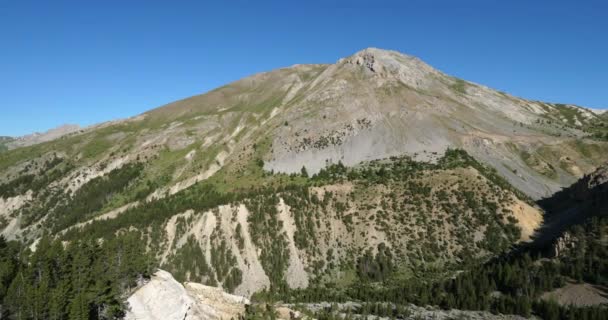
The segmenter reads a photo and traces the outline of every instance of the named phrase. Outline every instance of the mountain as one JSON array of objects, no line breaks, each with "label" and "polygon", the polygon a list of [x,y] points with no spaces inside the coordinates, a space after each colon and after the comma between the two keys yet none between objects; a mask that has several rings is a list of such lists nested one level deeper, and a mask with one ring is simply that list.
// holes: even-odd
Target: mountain
[{"label": "mountain", "polygon": [[[49,272],[47,286],[64,289],[55,300],[71,302],[56,307],[80,315],[84,304],[91,307],[89,315],[118,318],[124,311],[118,302],[160,267],[181,282],[197,282],[256,300],[297,297],[300,292],[310,298],[325,290],[348,291],[362,283],[387,284],[416,283],[448,278],[509,252],[515,244],[533,239],[544,218],[543,208],[536,201],[551,196],[608,161],[608,119],[592,110],[576,106],[527,100],[446,75],[418,59],[392,51],[369,48],[332,64],[299,65],[257,74],[200,95],[177,101],[131,118],[101,124],[0,153],[0,228],[8,243],[3,249],[7,256],[26,246],[35,252],[7,259],[6,280],[0,292],[12,312],[29,309],[39,298],[22,294],[27,286],[40,286],[41,261],[70,267],[59,273]],[[75,270],[85,274],[76,285],[61,282]],[[12,281],[17,272],[29,274],[26,280]],[[48,315],[45,307],[40,307],[41,319]],[[59,257],[44,254],[51,248]]]},{"label": "mountain", "polygon": [[242,135],[245,140],[266,138],[272,146],[270,154],[262,154],[266,170],[291,173],[298,172],[304,164],[312,174],[327,164],[341,161],[346,165],[353,165],[362,161],[405,154],[423,160],[432,158],[433,152],[442,153],[448,147],[463,149],[496,169],[512,183],[534,198],[547,196],[574,181],[600,163],[605,144],[578,140],[595,122],[602,122],[598,115],[588,110],[569,105],[549,104],[521,99],[443,74],[415,58],[389,51],[367,49],[330,66],[297,66],[251,77],[204,95],[183,100],[149,113],[150,118],[170,119],[181,123],[180,119],[196,117],[212,110],[222,110],[224,118],[233,116],[244,107],[253,118],[236,118],[222,135]]},{"label": "mountain", "polygon": [[14,138],[10,137],[6,137],[4,142],[0,140],[0,143],[4,143],[4,144],[7,149],[11,149],[33,145],[57,139],[68,134],[76,132],[81,129],[79,125],[74,125],[66,124],[46,131],[42,133],[35,133],[22,136]]}]

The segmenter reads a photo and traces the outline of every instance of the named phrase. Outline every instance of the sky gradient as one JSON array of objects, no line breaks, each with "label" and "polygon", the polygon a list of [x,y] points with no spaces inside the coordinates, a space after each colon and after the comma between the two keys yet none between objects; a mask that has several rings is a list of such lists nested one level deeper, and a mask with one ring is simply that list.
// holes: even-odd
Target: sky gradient
[{"label": "sky gradient", "polygon": [[200,93],[252,74],[298,63],[331,63],[367,47],[390,49],[417,56],[431,65],[449,74],[530,99],[577,104],[592,108],[608,108],[608,5],[606,1],[445,0],[379,1],[218,1],[213,5],[205,1],[68,1],[0,0],[0,135],[21,135],[70,123],[85,125],[132,116],[172,101]]}]

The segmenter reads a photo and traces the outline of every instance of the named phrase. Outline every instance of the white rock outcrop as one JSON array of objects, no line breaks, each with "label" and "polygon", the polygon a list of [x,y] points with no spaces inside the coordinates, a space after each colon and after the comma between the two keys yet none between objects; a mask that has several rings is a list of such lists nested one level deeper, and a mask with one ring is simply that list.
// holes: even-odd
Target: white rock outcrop
[{"label": "white rock outcrop", "polygon": [[186,283],[185,286],[176,281],[169,272],[159,270],[148,283],[141,287],[128,298],[129,309],[124,319],[131,320],[220,320],[235,318],[244,312],[245,305],[251,303],[246,298],[225,293],[220,289],[196,283]]}]

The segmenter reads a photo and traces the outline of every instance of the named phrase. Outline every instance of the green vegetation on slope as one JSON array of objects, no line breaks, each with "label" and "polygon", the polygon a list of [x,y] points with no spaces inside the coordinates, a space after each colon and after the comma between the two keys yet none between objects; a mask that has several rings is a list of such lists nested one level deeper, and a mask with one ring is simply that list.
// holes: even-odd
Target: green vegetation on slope
[{"label": "green vegetation on slope", "polygon": [[170,259],[167,265],[162,267],[168,269],[172,274],[174,278],[181,282],[188,281],[197,282],[212,286],[217,286],[217,281],[213,271],[208,264],[205,258],[205,255],[195,237],[191,234],[188,238],[185,244],[179,248],[176,252]]},{"label": "green vegetation on slope", "polygon": [[[309,253],[318,262],[312,265],[315,279],[322,279],[324,274],[333,270],[355,270],[371,281],[384,280],[398,274],[404,262],[440,267],[453,259],[449,256],[454,254],[457,262],[474,264],[480,253],[501,253],[521,236],[514,220],[505,219],[508,212],[501,210],[503,204],[510,204],[509,185],[495,173],[475,161],[463,151],[451,150],[436,164],[419,163],[406,158],[397,158],[380,161],[374,161],[357,168],[346,168],[340,164],[332,166],[309,178],[302,175],[265,174],[263,181],[269,184],[246,189],[242,188],[227,192],[217,191],[225,188],[223,180],[211,179],[160,200],[142,203],[111,219],[94,221],[82,228],[71,229],[62,236],[63,240],[110,238],[119,231],[134,228],[148,234],[151,240],[150,249],[157,253],[163,237],[163,225],[175,214],[192,209],[197,214],[214,209],[220,205],[243,203],[249,210],[249,231],[254,245],[260,249],[260,261],[271,282],[270,291],[274,293],[286,292],[285,274],[289,263],[288,243],[278,216],[277,206],[281,197],[290,208],[296,225],[294,239],[297,247]],[[232,290],[241,283],[242,279],[228,246],[224,242],[218,229],[209,235],[212,239],[212,261],[207,262],[198,242],[192,237],[172,255],[163,267],[172,272],[181,280],[198,281],[212,285],[221,283],[224,288]],[[390,251],[383,245],[379,246],[381,255],[356,250],[348,257],[339,261],[328,258],[316,246],[324,217],[329,212],[335,212],[348,228],[353,228],[355,223],[372,223],[389,236],[388,240],[396,244],[409,238],[409,245],[422,249],[409,252],[404,251],[404,244],[399,244],[400,249]],[[357,188],[349,197],[356,197],[377,193],[376,189],[387,187],[390,193],[382,194],[378,204],[364,204],[353,214],[346,214],[355,203],[328,193],[321,200],[309,189],[346,181],[356,184]],[[444,170],[475,167],[481,175],[464,188],[431,187],[426,180],[436,175],[440,180]],[[456,247],[451,247],[441,234],[440,224],[450,220],[456,229],[448,236],[456,238]],[[473,239],[474,230],[486,229],[482,241]],[[404,238],[394,226],[403,226],[409,235]],[[192,222],[178,220],[177,232]],[[436,211],[444,213],[434,216],[429,214]],[[486,184],[491,186],[474,191]]]},{"label": "green vegetation on slope", "polygon": [[466,94],[466,89],[468,85],[466,81],[462,80],[463,79],[454,78],[454,82],[453,83],[450,87],[452,90],[460,94]]},{"label": "green vegetation on slope", "polygon": [[539,256],[534,258],[526,251],[496,259],[461,273],[457,277],[434,281],[428,281],[384,282],[382,286],[376,286],[365,281],[359,282],[342,291],[332,287],[313,287],[301,290],[292,290],[287,301],[299,302],[342,301],[392,302],[402,305],[411,303],[422,306],[427,305],[435,305],[445,309],[482,310],[506,314],[516,314],[527,316],[534,314],[546,319],[604,319],[608,314],[608,309],[604,307],[577,307],[559,306],[553,302],[540,299],[541,294],[564,285],[567,279],[604,286],[608,284],[608,218],[595,218],[582,225],[574,226],[570,231],[574,240],[570,249],[553,259],[545,259]]},{"label": "green vegetation on slope", "polygon": [[547,113],[543,116],[545,120],[540,119],[535,122],[538,124],[552,126],[556,128],[567,129],[575,129],[582,130],[590,138],[602,141],[608,141],[608,118],[606,114],[596,115],[576,106],[561,104],[556,104],[537,102]]},{"label": "green vegetation on slope", "polygon": [[[16,178],[0,185],[0,198],[8,198],[23,194],[29,190],[36,193],[42,189],[48,187],[48,184],[63,176],[73,168],[73,165],[62,159],[57,157],[54,157],[45,161],[39,169],[36,163],[32,164],[28,164],[21,170],[20,175]],[[39,173],[26,173],[30,171],[39,171]]]},{"label": "green vegetation on slope", "polygon": [[[110,200],[114,195],[123,191],[128,187],[130,183],[140,175],[143,169],[143,164],[135,163],[137,164],[128,164],[118,169],[113,170],[104,176],[95,178],[85,184],[72,195],[66,203],[62,203],[55,209],[50,221],[53,226],[53,232],[57,232],[85,219],[90,218],[92,214],[102,209]],[[139,195],[139,199],[142,199],[153,190],[149,190]]]},{"label": "green vegetation on slope", "polygon": [[149,276],[153,269],[140,233],[136,232],[128,232],[102,242],[91,240],[77,240],[65,245],[60,240],[53,240],[45,236],[39,242],[34,253],[14,242],[7,242],[0,236],[0,301],[2,301],[2,317],[12,319],[66,319],[75,320],[98,319],[114,319],[124,315],[125,307],[123,298],[125,292],[129,292],[138,285],[138,281]]},{"label": "green vegetation on slope", "polygon": [[[480,164],[462,150],[449,150],[437,164],[418,163],[408,158],[395,158],[369,162],[355,168],[347,168],[340,164],[331,166],[310,178],[304,169],[300,175],[265,174],[258,163],[245,167],[260,175],[260,184],[243,184],[238,188],[227,188],[224,179],[212,178],[160,200],[142,202],[111,219],[94,221],[80,228],[71,228],[57,238],[70,243],[111,243],[116,236],[132,230],[145,239],[143,252],[157,253],[153,265],[158,267],[165,224],[173,215],[192,209],[195,215],[214,210],[221,205],[242,204],[249,209],[248,225],[252,241],[260,251],[260,262],[270,281],[270,290],[259,296],[279,296],[290,292],[285,280],[289,259],[288,243],[277,208],[281,197],[290,208],[296,225],[294,236],[297,248],[310,254],[313,289],[328,283],[324,275],[338,270],[353,274],[359,282],[370,285],[403,279],[404,266],[408,264],[421,270],[443,270],[456,262],[464,266],[477,264],[479,259],[505,251],[521,235],[514,221],[507,218],[509,212],[501,209],[511,201],[510,185],[492,170]],[[242,281],[242,275],[236,264],[234,254],[217,227],[211,235],[211,261],[207,261],[198,241],[192,236],[169,257],[164,266],[180,280],[198,281],[212,285],[220,285],[232,292]],[[112,171],[106,176],[91,180],[64,202],[60,201],[50,218],[55,229],[59,230],[91,217],[109,203],[113,196],[138,183],[143,164],[132,164]],[[347,228],[355,228],[357,224],[371,226],[385,233],[388,241],[373,248],[347,249],[348,255],[339,259],[319,250],[316,244],[325,225],[324,214],[337,215]],[[326,191],[322,199],[311,189],[347,182],[354,185],[354,190],[345,197]],[[455,227],[448,236],[456,239],[452,246],[442,235],[440,226],[447,221]],[[451,185],[432,185],[429,180],[443,181],[451,176],[457,177]],[[191,223],[191,218],[177,220],[178,233]],[[474,230],[486,230],[480,241],[473,238]],[[91,289],[91,296],[102,294],[96,289]],[[403,233],[394,226],[406,228]],[[424,279],[423,273],[413,279]],[[376,200],[366,198],[373,195]],[[404,248],[418,248],[411,251]]]}]

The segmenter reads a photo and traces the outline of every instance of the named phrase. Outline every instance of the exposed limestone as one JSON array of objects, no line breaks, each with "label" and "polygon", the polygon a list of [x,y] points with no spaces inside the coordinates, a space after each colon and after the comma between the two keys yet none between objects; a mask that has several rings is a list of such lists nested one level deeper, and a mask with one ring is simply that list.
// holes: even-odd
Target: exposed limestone
[{"label": "exposed limestone", "polygon": [[[535,167],[521,161],[518,149],[535,149],[545,145],[551,145],[578,138],[585,134],[576,128],[548,127],[539,128],[539,120],[561,115],[555,106],[522,99],[473,83],[453,78],[434,69],[418,59],[395,52],[369,48],[328,67],[306,87],[297,92],[305,98],[282,110],[281,116],[273,119],[278,126],[273,131],[273,150],[265,159],[264,169],[296,174],[304,165],[312,175],[328,164],[341,162],[349,166],[364,161],[398,155],[408,155],[418,160],[432,161],[434,153],[440,155],[448,148],[463,148],[478,159],[500,171],[511,183],[536,200],[547,196],[576,180],[580,174],[593,169],[580,166],[588,160],[583,157],[574,159],[569,169],[562,169],[558,159],[551,160],[539,158],[542,167]],[[597,118],[597,115],[583,108],[567,106],[580,114],[574,117],[572,125]],[[363,130],[355,129],[357,119],[371,120],[371,126]],[[332,134],[349,125],[354,128],[337,138]],[[538,173],[554,168],[556,172],[553,178]],[[503,163],[509,163],[517,173],[510,173],[504,168]],[[302,139],[310,144],[302,146]]]},{"label": "exposed limestone", "polygon": [[4,198],[0,197],[0,216],[5,216],[5,217],[9,215],[16,210],[20,209],[27,201],[31,200],[32,196],[31,190],[23,195],[17,195],[17,196],[4,199]]},{"label": "exposed limestone", "polygon": [[278,207],[279,220],[282,221],[283,227],[286,233],[289,247],[289,265],[287,270],[286,279],[290,288],[304,288],[308,286],[309,281],[307,272],[304,269],[304,265],[300,257],[300,255],[295,245],[294,238],[294,233],[296,229],[295,223],[289,212],[290,208],[284,202],[281,197]]},{"label": "exposed limestone", "polygon": [[1,219],[9,223],[3,227],[0,234],[4,236],[9,239],[14,239],[19,232],[20,231],[19,220],[18,218],[12,218],[11,214],[18,210],[28,202],[32,199],[32,192],[30,189],[27,193],[13,197],[5,199],[0,196],[0,219]]},{"label": "exposed limestone", "polygon": [[[259,260],[257,250],[251,239],[249,228],[249,224],[247,220],[250,211],[242,204],[232,210],[236,210],[236,223],[240,223],[242,230],[242,236],[244,240],[244,247],[242,251],[238,249],[233,237],[232,240],[232,250],[236,257],[239,269],[243,272],[243,282],[235,289],[235,293],[244,296],[250,296],[254,293],[263,289],[269,287],[270,283],[269,279],[264,270]],[[228,229],[233,233],[235,227],[234,223],[224,224],[224,230]]]},{"label": "exposed limestone", "polygon": [[[210,256],[211,248],[211,236],[218,225],[222,231],[221,235],[227,242],[236,259],[237,266],[242,272],[243,281],[235,290],[236,294],[248,296],[269,286],[270,282],[259,260],[257,247],[253,244],[249,231],[249,224],[247,220],[249,213],[244,205],[235,206],[225,205],[217,208],[217,217],[211,210],[197,215],[192,210],[173,216],[165,226],[166,240],[166,246],[161,256],[161,265],[166,263],[170,254],[185,244],[188,238],[192,235],[196,238],[204,253],[207,263],[212,266]],[[191,218],[194,217],[192,224],[188,226],[183,234],[176,234],[176,221],[180,218]],[[236,222],[241,225],[244,246],[241,251],[236,243],[234,231]]]},{"label": "exposed limestone", "polygon": [[198,283],[186,283],[184,287],[179,283],[166,271],[158,270],[150,281],[133,293],[128,299],[129,310],[125,316],[125,320],[225,320],[235,318],[244,312],[245,305],[249,304],[249,300],[243,297],[227,294],[219,289],[202,285]]}]

